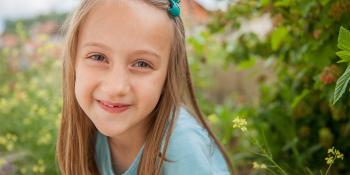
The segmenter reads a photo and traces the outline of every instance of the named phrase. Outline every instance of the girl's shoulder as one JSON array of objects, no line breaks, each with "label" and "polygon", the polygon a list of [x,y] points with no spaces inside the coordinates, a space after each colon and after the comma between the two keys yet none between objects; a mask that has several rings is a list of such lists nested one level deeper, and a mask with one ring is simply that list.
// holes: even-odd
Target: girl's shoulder
[{"label": "girl's shoulder", "polygon": [[225,175],[229,173],[226,163],[219,149],[216,145],[214,141],[210,136],[207,131],[190,113],[185,107],[181,107],[179,111],[172,135],[171,135],[168,147],[167,154],[167,159],[174,162],[165,161],[163,168],[163,174],[199,174],[203,175],[210,174],[221,174]]},{"label": "girl's shoulder", "polygon": [[180,136],[185,137],[190,137],[195,135],[200,137],[205,140],[204,141],[208,142],[210,141],[207,130],[201,125],[189,111],[185,106],[183,106],[179,109],[178,114],[177,119],[176,119],[172,137],[176,137],[175,138]]}]

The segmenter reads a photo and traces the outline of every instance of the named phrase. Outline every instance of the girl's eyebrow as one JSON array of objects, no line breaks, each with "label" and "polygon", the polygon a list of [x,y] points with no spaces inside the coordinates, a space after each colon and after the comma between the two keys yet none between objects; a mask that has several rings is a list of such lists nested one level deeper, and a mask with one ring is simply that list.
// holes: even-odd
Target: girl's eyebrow
[{"label": "girl's eyebrow", "polygon": [[146,50],[138,49],[140,50],[136,50],[135,49],[134,54],[149,54],[159,59],[162,58],[155,52]]},{"label": "girl's eyebrow", "polygon": [[112,51],[112,48],[104,44],[96,42],[88,42],[84,44],[83,47],[87,47],[91,46],[100,47],[109,51]]},{"label": "girl's eyebrow", "polygon": [[[159,59],[162,57],[154,51],[151,50],[153,49],[144,50],[146,49],[138,49],[133,51],[133,54],[149,54]],[[87,47],[92,46],[99,47],[109,51],[112,51],[112,48],[102,43],[94,42],[88,42],[84,44],[83,47]]]}]

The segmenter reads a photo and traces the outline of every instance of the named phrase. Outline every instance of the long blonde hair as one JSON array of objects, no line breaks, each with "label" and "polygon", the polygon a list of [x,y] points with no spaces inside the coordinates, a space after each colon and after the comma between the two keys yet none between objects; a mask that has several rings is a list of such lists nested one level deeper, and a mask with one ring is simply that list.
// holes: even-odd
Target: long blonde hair
[{"label": "long blonde hair", "polygon": [[[165,155],[174,123],[176,114],[181,104],[185,105],[196,119],[206,128],[209,134],[218,146],[223,155],[232,174],[233,171],[232,164],[226,152],[207,124],[199,108],[195,95],[188,64],[185,43],[185,33],[182,21],[180,17],[173,18],[169,16],[173,20],[174,34],[171,46],[170,56],[166,78],[162,93],[158,103],[151,114],[153,127],[148,132],[143,152],[138,169],[138,175],[156,175],[160,174],[163,161],[167,161]],[[57,159],[61,173],[65,175],[75,175],[79,174],[90,175],[95,175],[99,174],[95,160],[95,153],[96,129],[94,125],[79,106],[74,94],[75,74],[75,61],[77,46],[79,27],[91,9],[99,0],[82,0],[76,11],[72,15],[66,22],[64,26],[65,38],[65,42],[63,56],[63,108],[61,122],[57,143]],[[169,0],[145,0],[146,3],[161,9],[166,13],[169,6]],[[162,150],[161,146],[163,138],[165,138],[165,143]]]}]

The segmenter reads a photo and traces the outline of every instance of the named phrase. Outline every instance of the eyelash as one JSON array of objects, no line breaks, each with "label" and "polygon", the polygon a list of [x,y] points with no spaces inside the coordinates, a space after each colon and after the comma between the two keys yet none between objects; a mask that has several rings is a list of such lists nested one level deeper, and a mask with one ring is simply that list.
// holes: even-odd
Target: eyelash
[{"label": "eyelash", "polygon": [[[104,55],[98,54],[94,54],[87,57],[88,58],[98,62],[102,62],[106,60],[106,57]],[[94,59],[95,56],[98,56],[103,57],[103,60]]]},{"label": "eyelash", "polygon": [[[93,54],[93,55],[86,57],[89,59],[91,59],[98,62],[106,62],[106,57],[104,55],[100,54]],[[136,67],[147,68],[152,68],[151,63],[150,65],[147,61],[140,59],[138,59],[136,63],[135,63],[132,65],[137,64],[147,64],[143,66],[138,66]],[[98,59],[94,59],[94,57],[95,57],[97,56],[100,58]],[[101,60],[101,56],[102,58],[104,60]]]}]

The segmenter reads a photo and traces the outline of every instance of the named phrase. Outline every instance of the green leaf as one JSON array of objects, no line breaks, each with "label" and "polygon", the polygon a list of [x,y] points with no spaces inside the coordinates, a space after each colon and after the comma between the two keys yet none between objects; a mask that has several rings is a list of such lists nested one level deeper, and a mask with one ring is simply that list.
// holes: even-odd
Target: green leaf
[{"label": "green leaf", "polygon": [[272,34],[271,39],[271,47],[275,52],[278,48],[279,50],[280,45],[281,45],[288,33],[288,30],[284,27],[279,27],[275,29]]},{"label": "green leaf", "polygon": [[340,62],[350,62],[350,51],[339,51],[335,53],[337,54],[336,55],[341,58]]},{"label": "green leaf", "polygon": [[260,4],[263,6],[265,6],[269,5],[270,1],[271,0],[260,0]]},{"label": "green leaf", "polygon": [[346,63],[350,61],[345,60],[340,60],[336,62],[339,63]]},{"label": "green leaf", "polygon": [[256,65],[256,60],[255,58],[251,58],[247,60],[245,60],[240,62],[238,66],[238,70],[246,70],[250,68],[251,68]]},{"label": "green leaf", "polygon": [[341,27],[339,32],[338,41],[338,48],[346,51],[350,51],[350,31],[349,31],[343,27]]},{"label": "green leaf", "polygon": [[293,0],[280,0],[278,1],[277,1],[273,4],[277,7],[289,7],[291,5],[292,1]]},{"label": "green leaf", "polygon": [[304,89],[301,94],[297,96],[294,98],[292,103],[291,106],[293,109],[298,105],[300,101],[304,99],[308,94],[309,96],[310,90],[306,89]]},{"label": "green leaf", "polygon": [[334,96],[333,105],[338,101],[345,92],[348,84],[350,80],[350,65],[348,65],[347,69],[345,71],[339,79],[337,80],[335,90]]},{"label": "green leaf", "polygon": [[329,0],[322,0],[320,1],[323,6],[325,6],[328,2],[329,4]]}]

